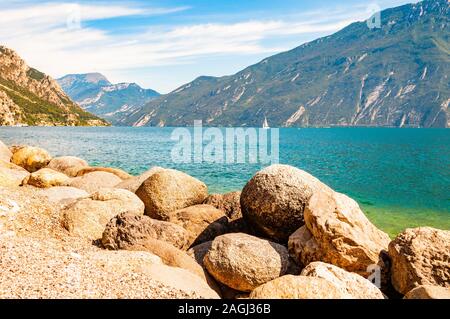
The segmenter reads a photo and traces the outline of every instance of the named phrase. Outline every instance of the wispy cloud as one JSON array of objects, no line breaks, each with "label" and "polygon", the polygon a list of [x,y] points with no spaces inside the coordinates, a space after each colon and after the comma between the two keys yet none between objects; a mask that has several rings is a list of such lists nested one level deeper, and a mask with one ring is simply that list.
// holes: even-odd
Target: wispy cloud
[{"label": "wispy cloud", "polygon": [[144,9],[134,8],[129,8],[121,6],[80,5],[72,3],[63,3],[59,4],[49,3],[45,3],[39,5],[23,6],[2,10],[2,23],[12,23],[21,22],[45,24],[48,27],[62,24],[66,21],[68,16],[72,14],[80,8],[84,20],[92,20],[109,18],[121,16],[135,15],[144,13]]},{"label": "wispy cloud", "polygon": [[347,12],[328,12],[325,18],[323,13],[306,13],[296,19],[287,21],[280,19],[266,19],[228,23],[208,23],[188,25],[156,25],[125,34],[93,27],[74,27],[70,24],[79,17],[83,26],[84,22],[125,17],[164,15],[189,9],[189,7],[156,8],[128,5],[83,4],[77,5],[69,3],[45,3],[45,4],[6,8],[0,10],[0,42],[18,51],[32,65],[54,76],[88,71],[115,72],[122,70],[186,63],[190,63],[205,56],[218,55],[246,55],[278,52],[289,48],[283,46],[266,43],[268,39],[286,36],[322,33],[332,33],[353,21],[367,17],[364,9]]}]

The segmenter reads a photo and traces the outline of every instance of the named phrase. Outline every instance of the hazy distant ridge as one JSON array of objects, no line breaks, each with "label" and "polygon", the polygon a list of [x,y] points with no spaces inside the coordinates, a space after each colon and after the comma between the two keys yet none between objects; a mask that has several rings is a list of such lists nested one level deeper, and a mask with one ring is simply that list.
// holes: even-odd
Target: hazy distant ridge
[{"label": "hazy distant ridge", "polygon": [[150,101],[161,94],[151,89],[144,89],[134,83],[128,83],[112,84],[104,75],[97,73],[90,73],[88,74],[75,74],[67,75],[57,80],[65,92],[80,105],[84,109],[110,121],[115,124],[120,124],[122,119],[143,106]]}]

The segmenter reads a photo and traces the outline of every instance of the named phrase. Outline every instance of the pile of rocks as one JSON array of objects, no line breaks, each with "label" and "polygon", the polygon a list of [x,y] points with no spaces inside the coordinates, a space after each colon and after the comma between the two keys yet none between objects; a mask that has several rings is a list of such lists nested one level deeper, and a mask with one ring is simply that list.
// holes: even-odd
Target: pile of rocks
[{"label": "pile of rocks", "polygon": [[26,146],[7,147],[0,141],[0,259],[4,270],[0,275],[0,297],[45,298],[214,298],[379,299],[400,295],[406,298],[449,298],[450,280],[450,231],[428,228],[408,229],[393,240],[369,221],[354,200],[333,190],[308,173],[290,166],[275,165],[258,172],[240,192],[225,194],[208,194],[207,186],[202,182],[180,171],[155,167],[139,176],[131,176],[122,170],[102,167],[90,167],[86,161],[75,157],[52,158],[44,149]]}]

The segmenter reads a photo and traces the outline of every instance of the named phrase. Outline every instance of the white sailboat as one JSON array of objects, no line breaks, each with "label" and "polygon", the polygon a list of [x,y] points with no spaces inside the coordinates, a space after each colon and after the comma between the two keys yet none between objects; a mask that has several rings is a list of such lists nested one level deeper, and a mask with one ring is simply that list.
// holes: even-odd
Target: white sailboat
[{"label": "white sailboat", "polygon": [[263,124],[263,129],[270,129],[270,127],[268,123],[266,116]]}]

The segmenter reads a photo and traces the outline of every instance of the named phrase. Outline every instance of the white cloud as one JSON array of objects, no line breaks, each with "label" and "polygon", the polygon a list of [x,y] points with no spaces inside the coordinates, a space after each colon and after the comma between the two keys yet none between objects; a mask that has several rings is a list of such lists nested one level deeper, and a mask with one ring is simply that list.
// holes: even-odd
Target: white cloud
[{"label": "white cloud", "polygon": [[68,16],[79,11],[85,20],[92,20],[109,18],[121,16],[135,15],[144,13],[144,9],[121,7],[123,6],[111,6],[89,5],[79,5],[71,3],[64,3],[58,4],[46,3],[39,5],[34,5],[26,7],[13,8],[2,10],[2,23],[9,23],[22,22],[25,20],[29,23],[33,20],[41,24],[45,24],[48,26],[56,25],[65,22]]},{"label": "white cloud", "polygon": [[366,17],[364,10],[346,14],[338,13],[335,18],[330,12],[325,18],[322,13],[312,14],[305,14],[303,19],[293,21],[273,20],[248,21],[224,24],[214,23],[179,26],[155,26],[143,31],[118,34],[90,27],[72,28],[70,23],[79,13],[82,22],[104,19],[140,15],[161,15],[187,9],[185,8],[148,8],[114,5],[82,5],[47,3],[40,5],[34,5],[23,8],[12,8],[1,10],[0,31],[0,42],[16,50],[33,66],[56,77],[69,73],[76,73],[96,71],[101,72],[119,73],[124,70],[165,65],[173,65],[192,62],[205,56],[218,55],[242,55],[280,52],[288,48],[271,45],[264,42],[276,37],[318,33],[331,33],[360,18]]}]

